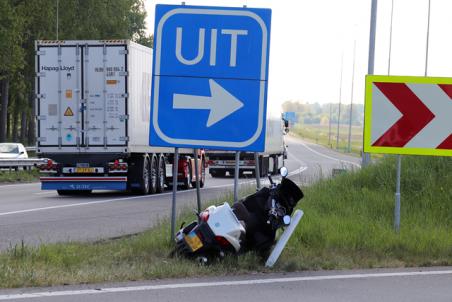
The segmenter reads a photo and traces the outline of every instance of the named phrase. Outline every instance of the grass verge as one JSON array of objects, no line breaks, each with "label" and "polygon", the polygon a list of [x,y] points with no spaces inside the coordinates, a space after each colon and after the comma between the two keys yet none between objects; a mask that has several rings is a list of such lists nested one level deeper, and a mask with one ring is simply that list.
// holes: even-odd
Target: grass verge
[{"label": "grass verge", "polygon": [[[293,133],[305,139],[327,147],[329,148],[338,150],[342,152],[346,152],[348,148],[348,132],[349,130],[348,125],[341,125],[339,131],[340,135],[339,136],[338,145],[337,142],[337,126],[332,124],[331,132],[332,130],[330,140],[328,137],[329,133],[329,129],[328,125],[320,125],[300,124],[296,124],[294,128],[291,129]],[[361,153],[363,142],[362,138],[363,132],[363,128],[361,127],[353,126],[351,134],[351,154],[361,155]]]},{"label": "grass verge", "polygon": [[30,182],[39,180],[39,172],[37,169],[27,170],[11,171],[4,169],[6,170],[0,170],[0,183],[7,183],[26,182]]},{"label": "grass verge", "polygon": [[[305,215],[273,271],[285,271],[327,269],[414,266],[452,265],[452,158],[414,157],[403,157],[401,230],[399,235],[393,232],[394,189],[395,185],[395,161],[393,157],[385,157],[380,163],[353,173],[341,175],[333,179],[323,180],[305,190],[306,198],[299,204]],[[162,221],[159,225],[144,233],[115,240],[108,240],[92,244],[84,243],[51,244],[38,247],[16,246],[0,254],[0,286],[5,287],[44,286],[53,285],[149,279],[208,275],[217,275],[244,273],[251,271],[266,271],[260,258],[253,254],[230,257],[219,263],[205,267],[184,259],[172,258],[168,256],[173,246],[168,240],[168,221]],[[191,221],[194,217],[186,211],[177,221]],[[230,195],[222,200],[231,200]]]}]

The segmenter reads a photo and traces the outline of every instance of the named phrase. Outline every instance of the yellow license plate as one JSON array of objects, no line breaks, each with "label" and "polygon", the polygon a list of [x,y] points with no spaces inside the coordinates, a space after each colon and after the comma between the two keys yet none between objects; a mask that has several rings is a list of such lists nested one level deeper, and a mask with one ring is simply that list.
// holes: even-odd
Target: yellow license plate
[{"label": "yellow license plate", "polygon": [[95,171],[95,169],[93,168],[76,168],[75,172],[78,173],[94,173]]},{"label": "yellow license plate", "polygon": [[185,240],[189,246],[192,250],[194,252],[202,247],[203,245],[200,239],[195,232],[194,233],[193,231],[186,235],[185,236]]}]

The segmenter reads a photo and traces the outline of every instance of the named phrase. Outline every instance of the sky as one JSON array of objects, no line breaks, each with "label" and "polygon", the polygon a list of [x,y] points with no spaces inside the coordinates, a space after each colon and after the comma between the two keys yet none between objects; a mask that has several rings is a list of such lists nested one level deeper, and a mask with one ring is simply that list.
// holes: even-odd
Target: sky
[{"label": "sky", "polygon": [[[364,81],[368,66],[369,36],[371,0],[221,0],[195,0],[184,2],[188,5],[200,5],[219,6],[272,8],[268,103],[280,104],[285,101],[299,101],[313,103],[336,103],[340,101],[344,104],[364,102]],[[374,74],[388,75],[388,65],[390,75],[403,75],[424,76],[426,63],[428,11],[429,0],[380,0],[378,2]],[[452,0],[430,0],[430,27],[429,34],[427,76],[452,77],[452,39],[449,38],[452,27]],[[181,4],[181,1],[167,0],[152,1],[145,0],[145,7],[148,14],[146,21],[149,33],[154,32],[154,14],[155,4]],[[392,40],[390,37],[392,1],[393,5]]]}]

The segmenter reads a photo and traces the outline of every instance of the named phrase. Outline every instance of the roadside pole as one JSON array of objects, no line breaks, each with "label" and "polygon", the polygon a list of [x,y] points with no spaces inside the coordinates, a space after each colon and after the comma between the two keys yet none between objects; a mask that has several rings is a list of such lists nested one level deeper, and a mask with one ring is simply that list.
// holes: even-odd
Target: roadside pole
[{"label": "roadside pole", "polygon": [[260,177],[260,170],[259,159],[259,155],[256,151],[254,154],[255,165],[255,169],[256,185],[257,190],[259,190],[261,188]]},{"label": "roadside pole", "polygon": [[179,155],[179,149],[180,148],[176,147],[175,150],[173,162],[173,186],[172,203],[171,224],[171,236],[170,234],[171,241],[174,241],[175,235],[175,230],[176,210],[176,204],[177,184],[178,165]]},{"label": "roadside pole", "polygon": [[401,168],[401,154],[397,155],[397,166],[396,187],[395,200],[394,221],[394,228],[397,233],[399,233],[400,229],[400,188]]},{"label": "roadside pole", "polygon": [[195,176],[196,181],[196,185],[197,201],[197,210],[199,214],[201,211],[201,203],[200,188],[199,171],[198,162],[199,164],[198,157],[199,149],[196,149],[195,147],[194,152],[195,171],[196,177]]},{"label": "roadside pole", "polygon": [[[372,0],[371,7],[370,33],[369,40],[369,45],[368,66],[368,70],[367,74],[371,76],[374,72],[375,50],[376,23],[377,19],[377,0]],[[370,154],[368,153],[362,152],[362,167],[366,166],[371,163],[370,162]]]},{"label": "roadside pole", "polygon": [[[401,207],[400,198],[400,189],[401,167],[401,155],[398,153],[397,157],[396,186],[395,198],[394,217],[394,229],[398,234],[400,230],[400,205]],[[390,32],[389,50],[388,57],[388,77],[390,74],[391,66],[392,46],[393,20],[394,4],[394,0],[392,0],[391,3]]]},{"label": "roadside pole", "polygon": [[330,103],[329,118],[329,123],[328,140],[328,145],[331,149],[332,148],[331,141],[331,132],[332,120],[331,122],[332,116],[332,103]]},{"label": "roadside pole", "polygon": [[[400,195],[401,167],[401,156],[400,153],[397,157],[397,170],[396,185],[395,202],[395,206],[394,217],[395,215],[394,228],[397,233],[401,232],[400,231],[400,206],[401,208]],[[427,31],[426,36],[426,45],[425,66],[424,75],[426,78],[428,71],[428,66],[429,44],[430,18],[431,14],[431,0],[429,0],[428,3]],[[391,13],[391,38],[392,36],[392,12]],[[390,64],[388,67],[388,75],[390,70]],[[393,0],[392,3],[393,5]]]},{"label": "roadside pole", "polygon": [[238,202],[238,187],[239,169],[240,151],[236,151],[235,156],[235,161],[234,180],[234,203]]},{"label": "roadside pole", "polygon": [[343,71],[343,54],[342,52],[341,61],[341,74],[340,78],[339,97],[339,101],[338,116],[337,127],[336,146],[336,150],[340,149],[339,148],[339,144],[340,128],[340,124],[341,106],[342,89]]},{"label": "roadside pole", "polygon": [[352,152],[351,151],[351,134],[352,122],[353,106],[354,86],[355,68],[356,48],[356,39],[354,40],[353,55],[353,59],[352,74],[351,93],[350,109],[349,116],[349,123],[348,142],[348,153]]}]

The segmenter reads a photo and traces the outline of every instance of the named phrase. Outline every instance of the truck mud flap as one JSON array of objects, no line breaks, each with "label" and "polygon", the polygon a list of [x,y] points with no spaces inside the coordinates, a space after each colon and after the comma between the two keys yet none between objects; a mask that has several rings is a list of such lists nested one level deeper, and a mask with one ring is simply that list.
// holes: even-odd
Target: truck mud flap
[{"label": "truck mud flap", "polygon": [[41,189],[44,190],[116,190],[123,191],[127,189],[127,177],[41,177]]}]

